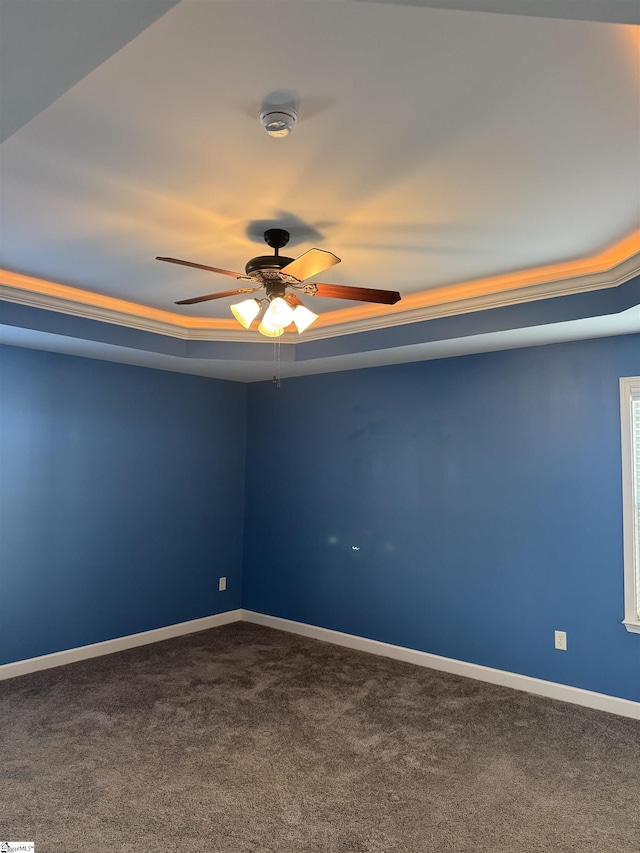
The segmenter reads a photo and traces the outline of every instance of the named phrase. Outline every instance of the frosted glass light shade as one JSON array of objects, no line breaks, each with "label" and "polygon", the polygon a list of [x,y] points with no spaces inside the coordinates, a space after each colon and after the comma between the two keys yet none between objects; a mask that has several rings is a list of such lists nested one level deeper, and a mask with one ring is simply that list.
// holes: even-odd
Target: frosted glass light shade
[{"label": "frosted glass light shade", "polygon": [[272,325],[267,322],[265,317],[262,321],[258,327],[258,331],[263,335],[270,338],[275,338],[279,337],[284,334],[284,327],[276,327]]},{"label": "frosted glass light shade", "polygon": [[240,324],[245,328],[248,329],[253,321],[260,311],[261,305],[255,298],[251,298],[239,303],[237,303],[230,306],[231,311]]},{"label": "frosted glass light shade", "polygon": [[305,330],[318,318],[318,315],[308,309],[303,305],[297,305],[293,312],[293,321],[300,335]]},{"label": "frosted glass light shade", "polygon": [[293,311],[286,301],[280,297],[276,297],[271,302],[263,318],[263,324],[273,327],[283,329],[291,323],[293,319]]}]

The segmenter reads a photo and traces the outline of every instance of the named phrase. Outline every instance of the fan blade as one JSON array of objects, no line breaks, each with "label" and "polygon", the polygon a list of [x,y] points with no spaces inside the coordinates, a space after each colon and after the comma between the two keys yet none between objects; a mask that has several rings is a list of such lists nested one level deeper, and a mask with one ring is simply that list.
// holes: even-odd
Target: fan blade
[{"label": "fan blade", "polygon": [[193,304],[206,301],[253,292],[260,289],[260,287],[256,287],[252,288],[242,288],[220,292],[175,302],[176,305]]},{"label": "fan blade", "polygon": [[319,283],[314,283],[318,290],[312,295],[320,297],[334,298],[384,304],[396,304],[401,298],[400,293],[395,291],[339,285]]},{"label": "fan blade", "polygon": [[300,305],[303,305],[303,303],[296,294],[289,291],[285,295],[284,300],[293,308],[294,308]]},{"label": "fan blade", "polygon": [[246,275],[223,269],[178,259],[167,257],[156,257],[156,260],[164,261],[199,269],[218,273],[233,277],[242,280],[252,280]]},{"label": "fan blade", "polygon": [[340,263],[340,258],[328,251],[312,248],[282,269],[281,272],[294,277],[299,281],[303,281],[312,276],[336,264]]}]

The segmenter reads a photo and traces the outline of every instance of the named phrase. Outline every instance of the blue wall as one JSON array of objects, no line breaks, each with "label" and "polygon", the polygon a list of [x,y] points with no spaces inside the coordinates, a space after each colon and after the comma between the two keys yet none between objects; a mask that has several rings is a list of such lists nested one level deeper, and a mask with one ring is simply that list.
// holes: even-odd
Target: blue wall
[{"label": "blue wall", "polygon": [[[233,383],[16,348],[0,346],[0,613],[0,664],[125,635],[236,608],[240,605],[245,441],[246,387]],[[228,592],[217,592],[217,578],[228,577]]]},{"label": "blue wall", "polygon": [[[640,639],[623,628],[620,453],[618,377],[640,374],[640,336],[628,336],[288,380],[277,391],[270,382],[250,386],[9,347],[0,348],[0,609],[0,664],[233,609],[243,607],[439,654],[640,701]],[[568,652],[553,649],[553,629],[568,631]],[[217,577],[227,575],[229,592],[217,593]],[[245,490],[245,425],[247,444],[247,474]]]},{"label": "blue wall", "polygon": [[[640,374],[640,336],[626,336],[287,380],[279,391],[267,382],[249,388],[243,607],[455,658],[640,701],[640,639],[623,628],[623,587],[619,402],[618,377]],[[553,629],[568,631],[568,652],[554,650]]]}]

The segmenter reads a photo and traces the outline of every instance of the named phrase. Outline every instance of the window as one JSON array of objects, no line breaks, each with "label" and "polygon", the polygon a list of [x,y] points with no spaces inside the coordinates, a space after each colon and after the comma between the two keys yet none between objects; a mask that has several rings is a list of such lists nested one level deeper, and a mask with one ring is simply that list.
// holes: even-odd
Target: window
[{"label": "window", "polygon": [[624,623],[628,631],[640,633],[640,377],[620,378],[622,459],[624,551],[625,591],[625,616]]}]

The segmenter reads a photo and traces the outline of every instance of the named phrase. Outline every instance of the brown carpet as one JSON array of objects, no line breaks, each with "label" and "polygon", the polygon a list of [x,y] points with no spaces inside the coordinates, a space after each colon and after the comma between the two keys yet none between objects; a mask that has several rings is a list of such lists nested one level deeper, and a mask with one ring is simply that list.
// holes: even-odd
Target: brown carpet
[{"label": "brown carpet", "polygon": [[119,853],[215,853],[340,851],[418,853],[637,853],[640,849],[640,726],[638,722],[448,675],[243,623],[237,624],[0,683],[0,839],[35,840],[35,852],[96,853],[107,850]]}]

